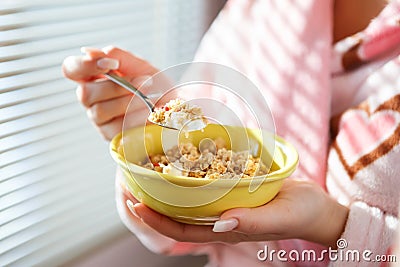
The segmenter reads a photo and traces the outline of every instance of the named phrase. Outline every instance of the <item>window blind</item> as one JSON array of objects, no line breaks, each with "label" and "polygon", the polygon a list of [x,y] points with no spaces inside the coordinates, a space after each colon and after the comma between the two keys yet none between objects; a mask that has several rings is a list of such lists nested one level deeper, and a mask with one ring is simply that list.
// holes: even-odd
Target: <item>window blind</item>
[{"label": "window blind", "polygon": [[78,54],[81,46],[101,47],[112,44],[131,51],[162,68],[191,60],[207,23],[205,1],[165,0],[84,0],[34,0],[0,0],[0,266],[57,266],[123,231],[114,205],[114,181],[115,165],[108,153],[107,145],[92,126],[75,96],[75,84],[62,77],[61,70],[62,59],[70,55]]}]

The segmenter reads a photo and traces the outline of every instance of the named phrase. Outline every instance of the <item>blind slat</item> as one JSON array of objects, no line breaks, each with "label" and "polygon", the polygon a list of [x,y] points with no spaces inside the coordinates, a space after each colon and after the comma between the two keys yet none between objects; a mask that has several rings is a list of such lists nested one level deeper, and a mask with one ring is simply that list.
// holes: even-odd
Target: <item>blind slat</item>
[{"label": "blind slat", "polygon": [[[57,240],[51,242],[47,242],[47,245],[37,246],[35,251],[31,253],[29,257],[20,258],[15,264],[26,266],[26,265],[33,266],[42,264],[46,266],[54,264],[54,262],[62,262],[70,260],[70,255],[81,255],[86,252],[91,250],[92,246],[92,243],[99,244],[103,244],[123,233],[128,234],[125,227],[117,220],[119,220],[116,214],[106,214],[104,213],[96,218],[96,228],[89,224],[82,226],[82,230],[78,231],[75,229],[69,231],[68,241],[64,242],[62,247],[55,245],[58,244]],[[110,210],[114,207],[103,207],[101,206],[95,209],[96,213],[102,210]],[[51,255],[45,262],[42,257],[44,252]],[[94,212],[92,212],[86,216],[96,216]],[[81,235],[83,231],[86,235]]]},{"label": "blind slat", "polygon": [[74,132],[68,133],[63,133],[58,136],[52,136],[47,138],[40,142],[31,144],[25,148],[25,146],[12,150],[5,152],[0,155],[0,167],[10,165],[15,163],[41,154],[48,153],[57,153],[57,149],[63,148],[63,146],[72,145],[76,144],[76,149],[78,149],[79,141],[84,138],[91,135],[93,132],[85,128],[79,131],[75,130]]},{"label": "blind slat", "polygon": [[[63,214],[69,211],[73,211],[82,218],[85,218],[90,209],[78,208],[83,205],[92,198],[96,199],[96,192],[87,192],[87,199],[76,197],[70,199],[70,203],[66,201],[57,202],[57,207],[48,208],[46,214],[40,214],[36,216],[30,216],[32,221],[28,222],[35,231],[26,231],[30,228],[23,229],[17,233],[4,239],[3,245],[0,249],[0,254],[4,254],[14,248],[23,246],[30,242],[35,241],[34,239],[64,224],[64,222],[72,219],[67,216],[63,216]],[[105,204],[101,203],[97,204],[100,206],[106,205],[112,208],[112,204],[106,202]],[[72,218],[73,220],[77,220],[79,218]],[[111,193],[106,191],[103,194]],[[35,250],[35,247],[29,248]]]},{"label": "blind slat", "polygon": [[22,88],[33,85],[37,85],[49,81],[53,81],[59,78],[61,74],[60,68],[52,67],[53,68],[48,68],[40,70],[22,74],[4,78],[0,78],[0,93]]},{"label": "blind slat", "polygon": [[152,5],[144,2],[135,3],[131,1],[122,2],[117,5],[111,2],[96,3],[96,5],[90,4],[86,1],[78,5],[71,5],[65,6],[61,9],[54,6],[41,7],[41,9],[29,10],[23,9],[21,12],[0,16],[0,28],[11,28],[20,27],[26,25],[33,25],[58,22],[63,21],[68,21],[96,16],[97,17],[103,17],[112,14],[117,14],[121,12],[125,12],[130,10],[133,8],[138,8],[145,9]]},{"label": "blind slat", "polygon": [[69,21],[65,22],[26,27],[5,31],[0,32],[0,44],[14,43],[38,39],[48,39],[60,36],[65,36],[65,35],[95,31],[99,29],[105,29],[109,31],[115,27],[119,27],[122,20],[126,23],[136,23],[147,16],[144,14],[137,16],[133,16],[128,13],[117,12],[111,16],[89,18],[77,20],[70,22]]},{"label": "blind slat", "polygon": [[71,103],[67,106],[64,106],[56,108],[52,110],[47,110],[37,113],[31,114],[28,116],[17,119],[0,124],[0,138],[4,138],[11,135],[16,134],[43,126],[44,125],[51,124],[56,127],[60,126],[64,118],[77,116],[82,114],[81,107],[76,103]]},{"label": "blind slat", "polygon": [[[2,161],[0,165],[2,167],[8,166],[20,161],[25,160],[30,158],[53,150],[53,151],[65,144],[65,142],[62,143],[58,142],[51,142],[52,139],[60,139],[61,134],[57,135],[55,134],[53,135],[49,135],[45,137],[40,137],[40,139],[27,144],[22,145],[2,152],[5,156],[2,158],[0,158]],[[28,151],[30,153],[26,153],[22,156],[17,157],[12,160],[7,160],[7,156],[8,157],[22,153]],[[77,130],[80,128],[76,127],[74,128],[68,129],[72,132]],[[84,137],[84,133],[80,132],[81,137]],[[90,131],[88,135],[92,135]]]},{"label": "blind slat", "polygon": [[[63,162],[54,162],[50,165],[47,165],[41,168],[33,170],[28,173],[24,173],[16,176],[12,179],[6,180],[0,183],[0,197],[4,197],[6,195],[36,183],[50,179],[55,176],[61,172],[68,172],[70,168],[76,168],[83,169],[91,165],[81,159],[77,158],[70,158],[70,164],[66,166],[61,163]],[[90,162],[97,161],[101,162],[107,158],[102,154],[103,148],[97,145],[92,145],[94,146],[86,148],[91,148],[93,152],[97,152],[97,155],[92,157]],[[10,214],[10,216],[3,216],[5,220],[12,218]],[[2,221],[0,219],[0,225],[4,224],[5,221]],[[13,211],[10,209],[10,213]],[[4,208],[6,211],[7,207]],[[11,204],[11,206],[15,204]]]},{"label": "blind slat", "polygon": [[[33,264],[37,264],[43,261],[42,255],[47,254],[52,255],[51,253],[47,253],[49,250],[42,249],[51,247],[50,252],[56,250],[59,253],[64,251],[62,257],[67,259],[70,257],[66,257],[64,247],[67,246],[76,246],[79,241],[87,240],[89,236],[98,237],[102,235],[104,231],[110,231],[110,228],[114,227],[118,224],[116,221],[116,216],[111,216],[108,214],[102,214],[101,211],[112,209],[109,205],[108,206],[101,204],[97,207],[90,209],[86,209],[82,212],[76,213],[81,216],[81,219],[66,220],[61,222],[59,221],[49,221],[53,224],[57,222],[60,226],[56,228],[52,227],[42,228],[35,229],[35,235],[27,236],[25,238],[26,242],[22,244],[18,247],[21,252],[17,254],[13,251],[4,253],[5,263],[10,264],[18,264],[18,266],[24,266],[25,262],[29,266]],[[96,216],[97,225],[94,228],[88,216]],[[36,255],[36,259],[28,256],[41,251],[42,254]],[[79,225],[80,232],[76,231],[71,225]],[[59,238],[67,240],[61,245],[59,245]],[[60,263],[60,259],[54,259],[53,255],[53,260]],[[86,232],[83,236],[81,231]],[[54,246],[58,246],[58,248],[54,249]]]},{"label": "blind slat", "polygon": [[[2,168],[2,175],[0,178],[0,182],[5,181],[12,178],[24,173],[52,164],[55,162],[63,160],[69,160],[67,158],[77,154],[79,150],[78,150],[76,146],[68,146],[69,144],[65,142],[65,146],[62,150],[62,153],[54,153],[57,151],[51,151],[51,153],[46,153],[35,155],[37,156],[27,158],[23,161],[17,161],[6,166]],[[88,141],[88,145],[84,147],[89,149],[91,148],[89,140],[93,137],[94,133],[90,134],[89,133],[89,137],[81,136],[81,145]],[[80,149],[83,145],[79,147]]]},{"label": "blind slat", "polygon": [[[143,30],[135,32],[130,25],[121,25],[112,29],[98,30],[90,32],[73,34],[44,40],[38,40],[7,46],[0,47],[0,62],[18,59],[25,57],[62,50],[74,47],[77,48],[90,44],[94,44],[108,40],[109,43],[113,43],[113,40],[122,38],[129,39],[133,42],[138,42],[142,44],[147,44],[145,40],[152,40],[152,37],[142,33],[144,32],[153,30],[152,29],[151,25],[143,25]],[[136,36],[140,36],[139,40]]]},{"label": "blind slat", "polygon": [[[62,8],[68,5],[76,5],[78,6],[82,4],[82,1],[78,0],[65,0],[61,1],[43,0],[28,1],[24,0],[2,0],[2,4],[0,6],[0,11],[4,14],[13,13],[17,12],[21,10],[29,9],[42,8],[54,7],[58,7]],[[99,3],[106,2],[105,0],[86,0],[85,3]],[[125,2],[120,0],[119,2]]]},{"label": "blind slat", "polygon": [[[12,106],[23,103],[40,98],[61,93],[66,93],[64,92],[68,90],[72,91],[76,88],[75,84],[66,83],[65,79],[59,79],[49,82],[38,84],[40,85],[26,87],[22,89],[3,93],[0,96],[0,109],[7,107]],[[56,90],[49,90],[49,88],[53,88]]]},{"label": "blind slat", "polygon": [[66,133],[74,134],[79,128],[86,128],[87,120],[78,120],[74,117],[68,118],[62,121],[62,127],[55,127],[52,125],[45,125],[45,126],[30,130],[29,132],[24,132],[0,139],[0,153],[2,153],[18,148],[42,141],[46,139]]},{"label": "blind slat", "polygon": [[[85,198],[75,197],[74,196],[84,193],[90,194],[91,183],[86,183],[77,188],[70,185],[78,182],[89,175],[100,175],[104,168],[99,169],[93,170],[87,169],[82,171],[79,176],[69,177],[68,173],[62,174],[65,179],[55,179],[47,180],[44,186],[31,186],[30,191],[37,191],[37,197],[32,198],[38,202],[35,210],[15,220],[0,226],[2,230],[0,233],[0,239],[6,241],[8,237],[12,236],[21,231],[29,228],[29,226],[37,224],[47,218],[54,216],[54,214],[69,208],[75,202],[81,203],[86,201]],[[54,190],[58,188],[63,188],[63,190]],[[0,247],[0,254],[4,252]],[[25,190],[20,194],[28,192]],[[56,207],[54,203],[58,203]],[[53,206],[52,210],[49,206]],[[0,216],[4,216],[1,212]]]},{"label": "blind slat", "polygon": [[[17,256],[18,260],[10,262],[14,265],[19,266],[37,266],[43,264],[46,266],[51,266],[55,262],[63,262],[71,259],[69,255],[79,255],[92,246],[92,243],[101,244],[115,237],[118,233],[122,232],[122,225],[116,221],[118,220],[116,214],[114,216],[107,214],[96,215],[102,208],[106,210],[112,209],[112,207],[100,207],[95,209],[87,215],[96,216],[98,226],[94,227],[88,223],[81,224],[81,233],[66,224],[64,228],[56,229],[48,232],[54,234],[60,231],[67,230],[68,234],[63,233],[61,237],[67,240],[62,246],[58,246],[58,239],[51,239],[41,236],[35,239],[34,242],[30,242],[28,248],[30,252],[24,255],[29,255],[22,258]],[[52,255],[46,260],[43,259],[43,254]],[[78,221],[72,221],[71,224],[78,224]],[[86,235],[81,235],[83,231]]]},{"label": "blind slat", "polygon": [[0,110],[0,123],[1,123],[17,119],[35,113],[39,113],[48,110],[52,110],[58,107],[62,106],[76,102],[76,98],[74,92],[67,91],[56,95],[51,95],[46,98],[42,99],[38,99],[18,105],[7,107]]}]

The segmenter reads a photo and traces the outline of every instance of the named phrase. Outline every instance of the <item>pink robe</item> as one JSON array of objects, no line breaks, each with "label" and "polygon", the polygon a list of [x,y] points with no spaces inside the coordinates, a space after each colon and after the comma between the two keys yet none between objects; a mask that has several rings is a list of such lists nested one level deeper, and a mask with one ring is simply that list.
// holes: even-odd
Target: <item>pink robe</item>
[{"label": "pink robe", "polygon": [[[399,28],[400,1],[392,1],[368,27],[365,31],[354,37],[341,41],[332,47],[332,2],[328,0],[290,0],[268,1],[231,0],[227,3],[205,36],[200,46],[195,60],[220,63],[238,70],[251,79],[263,93],[271,109],[275,121],[277,134],[291,142],[299,152],[300,166],[293,176],[314,180],[327,190],[336,200],[350,208],[350,213],[342,238],[346,240],[346,249],[370,250],[375,254],[385,254],[391,245],[398,222],[397,214],[399,202],[400,178],[400,63],[398,56],[400,51],[400,32]],[[267,245],[269,250],[294,250],[313,249],[317,254],[325,247],[301,240],[292,240],[240,243],[235,245],[227,244],[196,244],[177,242],[139,224],[133,231],[150,250],[171,255],[188,254],[209,254],[209,266],[310,266],[373,266],[373,262],[330,262],[327,257],[322,261],[296,262],[262,261],[257,258],[257,252]],[[218,92],[210,92],[210,97],[224,99]],[[361,45],[357,45],[358,38],[363,40]]]}]

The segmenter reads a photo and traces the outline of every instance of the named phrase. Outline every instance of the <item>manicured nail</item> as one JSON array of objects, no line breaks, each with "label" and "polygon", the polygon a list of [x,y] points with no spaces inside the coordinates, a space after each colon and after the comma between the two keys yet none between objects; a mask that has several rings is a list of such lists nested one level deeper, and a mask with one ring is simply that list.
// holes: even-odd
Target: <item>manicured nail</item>
[{"label": "manicured nail", "polygon": [[97,66],[102,69],[106,69],[113,70],[118,69],[119,65],[119,61],[115,59],[109,58],[102,58],[97,61]]},{"label": "manicured nail", "polygon": [[131,200],[127,200],[126,203],[127,206],[130,211],[135,217],[140,218],[140,217],[137,213],[134,206],[133,202]]},{"label": "manicured nail", "polygon": [[213,228],[213,232],[226,232],[230,231],[234,229],[238,226],[239,223],[237,219],[231,218],[233,219],[222,220],[216,221]]}]

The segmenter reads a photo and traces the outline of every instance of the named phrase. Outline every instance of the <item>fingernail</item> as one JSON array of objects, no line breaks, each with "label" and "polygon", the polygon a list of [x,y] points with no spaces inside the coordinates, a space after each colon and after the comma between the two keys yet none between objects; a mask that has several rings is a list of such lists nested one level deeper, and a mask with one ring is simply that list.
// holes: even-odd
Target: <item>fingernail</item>
[{"label": "fingernail", "polygon": [[119,65],[119,61],[115,59],[109,58],[102,58],[97,61],[97,66],[102,69],[108,69],[113,70],[118,69]]},{"label": "fingernail", "polygon": [[226,232],[230,231],[234,229],[238,226],[239,223],[237,219],[235,219],[231,218],[233,219],[222,220],[216,221],[213,228],[213,232]]},{"label": "fingernail", "polygon": [[127,200],[126,203],[127,206],[130,211],[135,217],[140,218],[140,217],[135,210],[135,208],[133,202],[131,200]]}]

